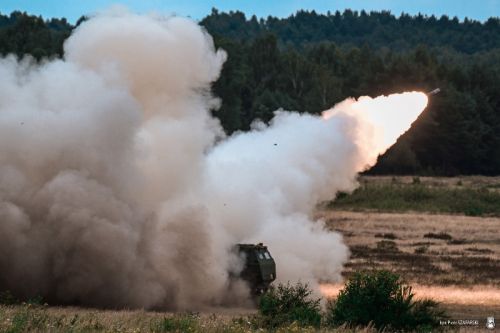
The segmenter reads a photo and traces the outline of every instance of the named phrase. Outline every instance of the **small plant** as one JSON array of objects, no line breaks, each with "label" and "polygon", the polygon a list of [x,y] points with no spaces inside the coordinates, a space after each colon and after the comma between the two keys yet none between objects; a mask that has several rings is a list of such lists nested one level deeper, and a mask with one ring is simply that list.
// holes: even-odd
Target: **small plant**
[{"label": "small plant", "polygon": [[22,311],[16,312],[13,317],[12,320],[11,326],[6,330],[6,333],[11,333],[24,332],[26,331],[29,324],[29,313],[26,309]]},{"label": "small plant", "polygon": [[307,285],[300,282],[293,286],[289,283],[285,285],[280,283],[277,287],[272,287],[260,298],[259,309],[261,325],[267,328],[276,328],[296,322],[298,326],[305,327],[310,326],[317,327],[321,324],[320,299],[311,299],[312,290]]},{"label": "small plant", "polygon": [[40,306],[44,304],[44,300],[42,296],[39,295],[29,299],[28,300],[26,303],[32,305],[36,306]]},{"label": "small plant", "polygon": [[375,234],[375,237],[378,238],[383,238],[393,240],[397,238],[394,233],[379,233]]},{"label": "small plant", "polygon": [[180,315],[182,316],[165,317],[159,321],[152,321],[150,325],[150,331],[155,333],[170,332],[195,332],[197,324],[196,319],[191,315]]},{"label": "small plant", "polygon": [[17,298],[8,290],[4,291],[0,291],[0,304],[6,305],[27,304],[35,306],[40,306],[44,304],[44,300],[42,296],[39,295],[29,299],[24,299],[22,300]]},{"label": "small plant", "polygon": [[466,248],[465,250],[470,252],[481,253],[493,253],[493,251],[489,249],[484,248],[470,247],[471,248]]},{"label": "small plant", "polygon": [[1,291],[0,294],[0,304],[7,305],[11,305],[18,304],[21,302],[15,297],[14,297],[12,293],[8,290],[4,291]]},{"label": "small plant", "polygon": [[476,206],[473,204],[469,204],[464,210],[465,215],[470,216],[480,216],[484,215],[484,211],[483,210],[480,206]]},{"label": "small plant", "polygon": [[338,191],[340,192],[337,192],[336,198],[339,199],[343,199],[347,197],[348,197],[349,194],[348,193],[343,191]]},{"label": "small plant", "polygon": [[417,247],[414,251],[415,254],[422,254],[427,252],[428,248],[428,246],[421,246]]},{"label": "small plant", "polygon": [[396,243],[393,241],[383,240],[378,242],[377,241],[376,246],[377,250],[388,252],[398,252],[399,250]]},{"label": "small plant", "polygon": [[12,309],[11,319],[7,321],[10,325],[4,328],[3,332],[11,333],[22,332],[41,332],[45,330],[49,321],[49,317],[46,312],[39,308],[31,304],[23,303],[23,306],[18,306]]},{"label": "small plant", "polygon": [[461,245],[469,243],[466,239],[452,239],[448,241],[447,240],[447,244],[452,245]]},{"label": "small plant", "polygon": [[373,271],[371,272],[358,272],[352,275],[345,287],[339,294],[336,300],[329,302],[327,310],[327,323],[332,326],[347,325],[351,327],[373,325],[376,329],[394,331],[428,331],[439,328],[439,320],[444,318],[444,313],[437,308],[437,303],[431,300],[425,300],[413,301],[412,287],[404,283],[398,275],[387,271]]},{"label": "small plant", "polygon": [[440,239],[445,240],[451,240],[452,238],[452,236],[446,233],[442,232],[438,233],[428,233],[424,234],[424,238]]},{"label": "small plant", "polygon": [[413,178],[412,183],[415,185],[421,184],[421,182],[420,177],[416,176],[414,177]]}]

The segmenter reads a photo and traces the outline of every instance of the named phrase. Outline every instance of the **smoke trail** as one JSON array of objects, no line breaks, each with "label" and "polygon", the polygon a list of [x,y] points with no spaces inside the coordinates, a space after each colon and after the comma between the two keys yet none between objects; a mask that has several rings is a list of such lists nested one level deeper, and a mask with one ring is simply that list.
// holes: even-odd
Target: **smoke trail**
[{"label": "smoke trail", "polygon": [[[349,253],[339,234],[324,231],[321,221],[313,222],[310,217],[318,201],[332,198],[338,190],[354,189],[356,172],[375,162],[376,155],[393,142],[379,143],[385,129],[369,118],[366,109],[379,111],[400,97],[391,95],[383,106],[375,100],[346,101],[325,114],[325,118],[279,111],[269,126],[259,125],[252,132],[237,134],[214,144],[225,135],[209,111],[219,103],[210,93],[210,84],[217,79],[225,58],[224,51],[215,51],[211,37],[192,21],[186,19],[140,16],[121,11],[101,14],[80,25],[64,45],[65,59],[36,64],[27,59],[20,61],[11,56],[0,60],[0,273],[0,290],[7,289],[22,297],[41,295],[53,302],[109,307],[129,307],[191,309],[227,303],[229,299],[244,299],[245,288],[228,290],[228,273],[240,264],[229,252],[234,243],[263,241],[270,246],[278,265],[278,278],[283,281],[302,279],[316,286],[317,280],[336,280]],[[411,100],[402,109],[413,108],[396,132],[402,133],[426,105],[412,106]],[[372,101],[358,111],[365,101]]]},{"label": "smoke trail", "polygon": [[[325,231],[321,221],[314,222],[311,218],[317,203],[334,198],[338,191],[352,191],[357,185],[355,178],[358,172],[375,163],[378,154],[383,153],[411,124],[425,107],[427,103],[426,94],[414,92],[374,98],[364,97],[357,100],[347,100],[323,113],[323,117],[287,112],[277,112],[269,127],[262,127],[251,132],[238,134],[218,145],[208,157],[208,181],[207,200],[210,213],[235,239],[251,242],[263,241],[270,245],[277,264],[278,278],[284,281],[307,281],[316,289],[318,280],[339,280],[342,265],[347,259],[348,252],[339,234]],[[380,118],[388,120],[380,123]]]}]

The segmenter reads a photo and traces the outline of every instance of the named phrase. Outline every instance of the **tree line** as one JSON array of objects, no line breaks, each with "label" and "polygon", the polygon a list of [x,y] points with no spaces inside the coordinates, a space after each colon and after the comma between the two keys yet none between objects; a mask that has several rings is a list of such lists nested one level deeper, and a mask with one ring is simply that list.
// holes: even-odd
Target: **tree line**
[{"label": "tree line", "polygon": [[[432,97],[428,107],[411,128],[383,155],[368,173],[379,174],[417,174],[440,175],[473,174],[498,175],[500,171],[500,18],[491,18],[484,22],[453,18],[403,14],[397,17],[387,12],[347,11],[323,14],[301,11],[287,18],[248,18],[241,12],[222,13],[214,9],[212,13],[199,22],[214,36],[215,44],[228,52],[228,59],[214,88],[215,94],[222,99],[221,109],[212,112],[220,120],[227,133],[249,130],[253,121],[259,119],[268,122],[278,108],[317,114],[348,97],[375,96],[411,90],[428,91],[437,87],[442,88],[442,93]],[[63,42],[75,27],[63,19],[47,20],[18,11],[6,16],[0,15],[0,54],[14,53],[19,56],[31,53],[36,59],[61,56]]]}]

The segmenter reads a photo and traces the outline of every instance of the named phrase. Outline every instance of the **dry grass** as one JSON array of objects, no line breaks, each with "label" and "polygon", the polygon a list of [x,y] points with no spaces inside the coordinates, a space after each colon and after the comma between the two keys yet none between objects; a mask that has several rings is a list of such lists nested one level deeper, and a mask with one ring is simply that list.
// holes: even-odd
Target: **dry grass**
[{"label": "dry grass", "polygon": [[[21,305],[15,306],[0,306],[0,332],[10,333],[25,332],[107,332],[126,333],[149,332],[157,333],[164,332],[173,332],[186,333],[190,332],[211,333],[232,333],[257,332],[264,333],[270,331],[255,326],[255,322],[251,316],[245,315],[235,316],[237,315],[203,314],[179,314],[138,311],[114,311],[94,310],[72,307],[65,308]],[[324,328],[320,329],[299,327],[296,323],[271,331],[276,333],[295,332],[353,332],[363,332],[370,333],[376,331],[370,328],[349,329],[343,328]]]},{"label": "dry grass", "polygon": [[[425,299],[429,298],[441,303],[443,308],[454,318],[459,319],[467,319],[480,318],[485,319],[486,316],[491,316],[495,314],[500,315],[500,289],[492,286],[479,286],[470,288],[466,288],[458,286],[433,286],[416,284],[412,284],[412,290],[415,294],[416,299]],[[343,288],[343,284],[322,284],[321,289],[322,293],[327,297],[331,298],[335,298],[339,291]]]},{"label": "dry grass", "polygon": [[[351,249],[351,257],[342,274],[347,277],[354,271],[365,269],[387,269],[399,273],[413,286],[417,297],[422,298],[429,297],[441,302],[452,318],[483,319],[488,316],[500,317],[500,218],[487,218],[452,215],[436,215],[417,213],[401,214],[363,212],[321,211],[317,215],[325,220],[328,227],[343,234],[345,241]],[[332,296],[342,286],[334,286],[328,291]]]},{"label": "dry grass", "polygon": [[239,324],[232,320],[230,316],[219,315],[179,314],[139,311],[130,311],[124,310],[118,311],[89,309],[73,307],[55,307],[20,305],[14,306],[0,306],[0,332],[7,332],[116,332],[218,332],[238,326],[233,332],[245,332],[245,327],[243,322]]},{"label": "dry grass", "polygon": [[317,214],[326,221],[328,227],[341,233],[352,251],[351,259],[346,266],[344,275],[348,276],[354,270],[374,268],[382,268],[395,271],[404,276],[411,283],[420,283],[425,280],[427,284],[438,285],[455,285],[468,286],[485,285],[500,286],[500,235],[499,231],[500,218],[485,218],[450,215],[372,213],[332,211],[322,211]]},{"label": "dry grass", "polygon": [[[430,298],[438,302],[449,304],[464,305],[472,305],[487,306],[496,305],[500,306],[500,290],[498,289],[481,287],[469,288],[464,288],[453,286],[433,286],[413,284],[412,289],[417,299],[423,299]],[[344,286],[343,284],[322,284],[321,287],[322,294],[329,298],[336,297],[337,295]]]},{"label": "dry grass", "polygon": [[[475,318],[484,319],[487,315],[500,317],[500,217],[474,217],[455,214],[434,214],[422,212],[407,212],[389,213],[365,209],[366,204],[360,201],[359,206],[348,207],[350,211],[322,208],[316,215],[326,221],[327,227],[343,234],[345,241],[351,250],[351,257],[342,275],[348,277],[353,271],[367,269],[386,269],[399,273],[413,287],[417,297],[421,298],[430,297],[442,303],[453,318]],[[500,177],[484,177],[480,176],[448,178],[432,177],[419,177],[365,176],[360,178],[361,185],[366,187],[377,186],[398,186],[409,189],[415,185],[432,189],[464,189],[500,192]],[[341,285],[323,285],[325,294],[335,295]]]},{"label": "dry grass", "polygon": [[[27,332],[47,332],[51,333],[68,332],[78,333],[89,332],[105,332],[128,333],[148,332],[211,333],[247,333],[254,332],[265,333],[270,331],[255,326],[252,316],[248,315],[222,315],[218,313],[188,314],[135,311],[120,311],[100,310],[71,307],[62,308],[58,307],[32,306],[25,305],[5,306],[0,306],[0,332],[8,333]],[[324,327],[320,329],[299,327],[296,323],[283,327],[271,332],[282,333],[288,332],[361,333],[373,333],[377,331],[369,327],[363,327],[352,329],[343,327],[335,328]],[[477,305],[473,307],[464,307],[459,305],[447,304],[446,308],[455,314],[454,318],[480,319],[483,326],[484,314],[492,315],[491,306]],[[463,327],[458,331],[465,332],[472,331],[469,327]],[[500,310],[497,306],[495,314]]]}]

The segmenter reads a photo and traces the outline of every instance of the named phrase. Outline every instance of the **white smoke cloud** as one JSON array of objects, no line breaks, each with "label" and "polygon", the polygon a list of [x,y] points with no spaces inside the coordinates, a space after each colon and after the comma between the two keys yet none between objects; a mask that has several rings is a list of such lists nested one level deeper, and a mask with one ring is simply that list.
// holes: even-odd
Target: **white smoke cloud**
[{"label": "white smoke cloud", "polygon": [[[322,222],[311,219],[316,203],[334,197],[337,191],[354,189],[356,173],[374,163],[376,156],[388,147],[374,141],[382,129],[355,110],[359,102],[349,101],[327,113],[329,119],[287,112],[277,112],[270,125],[224,139],[222,128],[209,112],[219,103],[210,93],[210,84],[217,79],[226,56],[224,52],[215,50],[210,36],[191,20],[174,17],[138,16],[122,10],[97,15],[78,27],[64,45],[64,59],[35,64],[28,59],[20,61],[11,56],[0,60],[0,272],[0,289],[7,289],[22,297],[41,295],[53,302],[108,307],[129,307],[191,309],[227,303],[230,298],[244,299],[245,290],[228,290],[228,270],[235,265],[230,249],[236,242],[264,242],[268,245],[277,263],[278,279],[282,281],[302,280],[316,287],[318,280],[337,280],[349,252],[338,233],[324,231]],[[419,107],[399,130],[404,131],[420,111]]]}]

